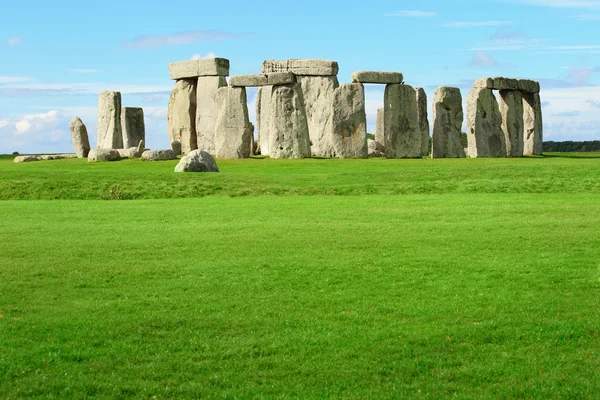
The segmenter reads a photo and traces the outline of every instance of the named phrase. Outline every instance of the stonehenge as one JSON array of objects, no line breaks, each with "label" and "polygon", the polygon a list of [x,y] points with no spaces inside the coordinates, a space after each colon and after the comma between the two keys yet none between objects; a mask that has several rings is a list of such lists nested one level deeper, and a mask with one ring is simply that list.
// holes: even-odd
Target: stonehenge
[{"label": "stonehenge", "polygon": [[171,93],[168,106],[168,133],[171,144],[177,141],[180,145],[180,150],[178,154],[182,152],[188,152],[197,147],[196,120],[196,81],[188,79],[182,79],[177,81]]},{"label": "stonehenge", "polygon": [[169,149],[165,150],[148,150],[144,151],[141,155],[141,159],[147,161],[158,161],[177,160],[177,154],[173,150]]},{"label": "stonehenge", "polygon": [[233,159],[236,158],[249,158],[251,150],[251,138],[253,134],[253,127],[250,123],[248,115],[246,90],[245,87],[221,87],[218,91],[217,96],[218,114],[215,126],[215,153],[217,158]]},{"label": "stonehenge", "polygon": [[98,149],[93,149],[89,151],[88,158],[88,162],[104,162],[119,161],[121,158],[119,153],[117,149],[96,148]]},{"label": "stonehenge", "polygon": [[216,163],[215,159],[208,153],[204,151],[200,150],[194,150],[187,154],[186,156],[182,157],[178,164],[175,168],[175,172],[220,172]]},{"label": "stonehenge", "polygon": [[70,127],[70,131],[72,140],[72,144],[76,154],[78,158],[87,158],[88,154],[90,150],[90,146],[87,129],[85,125],[79,117],[75,117],[71,120]]},{"label": "stonehenge", "polygon": [[417,101],[417,114],[419,126],[421,133],[421,156],[424,157],[428,156],[430,150],[429,145],[430,129],[427,110],[427,97],[425,92],[423,88],[415,88]]},{"label": "stonehenge", "polygon": [[506,141],[504,133],[502,129],[502,119],[497,101],[491,89],[483,88],[473,88],[469,94],[467,101],[467,128],[469,156],[473,158],[482,157],[506,157]]},{"label": "stonehenge", "polygon": [[142,108],[134,107],[123,107],[121,111],[121,122],[123,142],[123,149],[137,147],[140,142],[145,140],[145,132],[144,113]]},{"label": "stonehenge", "polygon": [[435,90],[433,105],[433,116],[434,124],[432,138],[432,158],[464,158],[465,156],[463,145],[461,139],[461,131],[464,118],[462,104],[462,97],[460,89],[452,87],[440,87]]},{"label": "stonehenge", "polygon": [[332,144],[333,155],[339,158],[367,158],[368,155],[366,121],[364,86],[360,83],[343,84],[334,91],[331,115],[333,127]]},{"label": "stonehenge", "polygon": [[524,126],[524,144],[523,155],[542,155],[543,134],[541,101],[539,93],[523,93],[523,100]]},{"label": "stonehenge", "polygon": [[121,107],[121,92],[103,92],[99,94],[98,107],[97,149],[118,149],[131,148],[137,146],[141,140],[145,140],[145,129],[143,108],[139,108]]},{"label": "stonehenge", "polygon": [[422,139],[422,135],[418,117],[417,96],[415,89],[408,85],[400,84],[387,84],[385,89],[384,100],[384,126],[385,146],[386,156],[389,158],[420,158],[422,153],[421,145]]}]

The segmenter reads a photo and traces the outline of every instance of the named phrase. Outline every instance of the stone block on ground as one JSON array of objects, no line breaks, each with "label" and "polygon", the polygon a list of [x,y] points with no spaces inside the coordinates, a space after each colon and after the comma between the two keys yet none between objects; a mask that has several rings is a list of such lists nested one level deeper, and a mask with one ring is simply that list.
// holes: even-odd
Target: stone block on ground
[{"label": "stone block on ground", "polygon": [[502,120],[502,129],[505,136],[507,156],[512,157],[522,157],[524,150],[524,113],[522,93],[516,90],[500,90],[498,99],[499,107]]},{"label": "stone block on ground", "polygon": [[334,156],[340,158],[365,158],[368,156],[366,124],[365,97],[364,86],[360,83],[353,83],[351,84],[344,84],[334,90],[332,109],[332,147]]},{"label": "stone block on ground", "polygon": [[421,147],[422,133],[419,125],[417,105],[416,92],[414,88],[408,85],[394,84],[386,85],[384,97],[384,125],[386,142],[385,144],[386,156],[389,158],[421,158]]},{"label": "stone block on ground", "polygon": [[170,96],[168,108],[168,131],[170,142],[176,141],[181,143],[181,151],[188,152],[197,148],[196,114],[197,112],[197,80],[178,80],[175,84]]},{"label": "stone block on ground", "polygon": [[253,127],[250,123],[248,114],[246,90],[242,87],[223,87],[218,90],[217,98],[218,110],[218,115],[215,127],[215,153],[217,158],[222,159],[232,159],[247,158],[250,156],[251,140],[253,133]]},{"label": "stone block on ground", "polygon": [[118,149],[119,155],[120,153],[121,158],[140,158],[144,151],[144,142],[145,141],[141,140],[136,147],[132,147],[125,149]]},{"label": "stone block on ground", "polygon": [[170,149],[165,150],[147,150],[143,152],[141,158],[146,161],[162,161],[173,160],[177,159],[177,155]]},{"label": "stone block on ground", "polygon": [[371,157],[385,157],[385,153],[380,149],[379,145],[376,141],[372,139],[368,139],[367,142],[368,152],[368,156]]},{"label": "stone block on ground", "polygon": [[119,161],[121,158],[118,149],[104,149],[100,148],[98,149],[93,149],[89,151],[88,158],[88,162],[102,162]]},{"label": "stone block on ground", "polygon": [[463,144],[461,139],[464,116],[462,105],[462,96],[459,88],[449,87],[440,87],[435,90],[433,105],[433,115],[434,125],[432,137],[432,158],[464,158],[465,156]]},{"label": "stone block on ground", "polygon": [[417,109],[418,121],[421,133],[421,156],[426,157],[429,155],[430,150],[429,146],[430,130],[427,108],[427,96],[423,88],[416,88]]},{"label": "stone block on ground", "polygon": [[467,121],[468,151],[469,157],[475,158],[480,157],[506,157],[506,141],[502,127],[502,119],[497,101],[491,89],[481,88],[473,88],[468,95],[467,104]]},{"label": "stone block on ground", "polygon": [[403,81],[403,74],[399,72],[368,71],[357,71],[352,74],[351,78],[353,83],[376,84],[401,84]]},{"label": "stone block on ground", "polygon": [[97,148],[108,149],[118,149],[123,147],[121,120],[121,93],[117,92],[103,92],[99,94],[98,109],[97,142]]},{"label": "stone block on ground", "polygon": [[229,60],[222,58],[205,58],[207,59],[190,60],[175,62],[169,64],[169,73],[172,80],[188,79],[192,79],[204,76],[229,76],[230,64]]},{"label": "stone block on ground", "polygon": [[183,157],[175,168],[175,172],[219,172],[219,170],[215,160],[210,154],[204,151],[200,150],[194,150],[189,153]]},{"label": "stone block on ground", "polygon": [[75,152],[79,158],[87,158],[88,155],[91,148],[90,146],[88,134],[87,129],[85,125],[79,117],[74,117],[70,123],[70,130],[72,142],[73,147]]},{"label": "stone block on ground", "polygon": [[32,162],[39,161],[39,159],[37,156],[31,155],[26,155],[22,156],[18,156],[14,158],[13,162],[15,163]]},{"label": "stone block on ground", "polygon": [[145,140],[145,130],[144,113],[143,108],[133,107],[123,107],[121,113],[121,122],[124,148],[129,148],[136,147],[140,141]]},{"label": "stone block on ground", "polygon": [[289,60],[267,60],[263,61],[262,72],[266,74],[276,72],[291,72],[297,75],[322,76],[330,76],[337,75],[339,70],[338,63],[334,61],[319,59],[291,59]]},{"label": "stone block on ground", "polygon": [[[223,87],[227,87],[227,80],[222,76],[208,76],[198,78],[197,85],[196,118],[197,148],[205,151],[212,155],[216,155],[215,142],[215,127],[218,115],[217,94],[219,89]],[[183,149],[185,153],[185,145]]]}]

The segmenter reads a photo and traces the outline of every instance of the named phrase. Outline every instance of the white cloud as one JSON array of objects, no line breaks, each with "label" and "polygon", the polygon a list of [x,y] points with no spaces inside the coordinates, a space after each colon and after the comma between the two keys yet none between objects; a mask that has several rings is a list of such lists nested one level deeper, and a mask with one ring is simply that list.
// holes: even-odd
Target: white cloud
[{"label": "white cloud", "polygon": [[445,23],[440,25],[441,27],[458,28],[486,27],[492,26],[507,25],[512,24],[512,21],[476,21],[474,22],[453,22]]},{"label": "white cloud", "polygon": [[199,55],[201,54],[196,54],[192,55],[191,60],[209,59],[217,57],[215,53],[211,52],[208,52],[205,56]]},{"label": "white cloud", "polygon": [[22,44],[22,39],[19,37],[12,37],[14,38],[9,38],[7,42],[8,42],[8,45],[12,47],[12,46],[16,46]]},{"label": "white cloud", "polygon": [[469,66],[480,67],[493,67],[498,66],[498,62],[495,59],[484,52],[482,51],[478,51],[474,56],[468,64]]},{"label": "white cloud", "polygon": [[437,13],[433,12],[424,11],[412,10],[401,10],[399,11],[393,12],[385,14],[385,16],[390,17],[433,17],[437,15]]},{"label": "white cloud", "polygon": [[26,82],[31,80],[31,78],[25,77],[18,77],[4,76],[0,76],[0,84]]},{"label": "white cloud", "polygon": [[5,119],[0,119],[0,128],[3,128],[9,125],[9,121]]},{"label": "white cloud", "polygon": [[43,114],[33,114],[25,115],[22,120],[21,120],[15,124],[15,128],[19,134],[25,134],[33,130],[41,130],[50,127],[54,127],[58,119],[58,110],[52,110],[48,112]]}]

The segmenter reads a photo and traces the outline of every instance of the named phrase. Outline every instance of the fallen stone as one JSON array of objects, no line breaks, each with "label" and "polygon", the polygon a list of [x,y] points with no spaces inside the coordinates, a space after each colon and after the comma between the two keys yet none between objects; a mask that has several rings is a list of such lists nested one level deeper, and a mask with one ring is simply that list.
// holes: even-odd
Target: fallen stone
[{"label": "fallen stone", "polygon": [[122,159],[123,158],[140,158],[144,151],[144,142],[145,141],[141,140],[138,145],[137,147],[132,147],[125,149],[117,149]]},{"label": "fallen stone", "polygon": [[339,68],[337,62],[333,61],[318,59],[292,59],[288,60],[269,60],[263,61],[262,72],[263,74],[267,74],[275,72],[291,72],[297,75],[318,76],[330,76],[337,75]]},{"label": "fallen stone", "polygon": [[90,146],[88,134],[87,129],[85,125],[79,117],[74,117],[70,123],[70,131],[72,140],[72,144],[75,152],[79,158],[87,158],[89,152],[91,148]]},{"label": "fallen stone", "polygon": [[368,139],[367,142],[368,152],[368,156],[371,157],[385,157],[385,153],[384,152],[380,150],[379,145],[376,141],[372,139]]},{"label": "fallen stone", "polygon": [[98,149],[93,149],[89,151],[88,158],[88,162],[100,162],[119,161],[121,158],[118,149],[104,149],[100,148]]},{"label": "fallen stone", "polygon": [[303,95],[301,85],[297,83],[289,86],[273,86],[270,106],[269,131],[269,154],[271,158],[306,158],[311,156],[310,140]]},{"label": "fallen stone", "polygon": [[253,133],[253,127],[249,122],[246,91],[244,87],[223,87],[218,90],[217,98],[218,110],[218,115],[215,128],[215,143],[216,157],[220,159],[231,159],[248,158],[250,155],[251,141],[251,137]]},{"label": "fallen stone", "polygon": [[[198,149],[206,151],[210,154],[215,155],[216,150],[215,145],[215,127],[218,115],[217,94],[218,90],[222,87],[227,87],[227,82],[224,76],[208,76],[198,78],[197,86],[196,119],[197,145]],[[183,149],[185,153],[185,145]]]},{"label": "fallen stone", "polygon": [[215,159],[208,153],[204,151],[200,150],[195,150],[182,157],[178,164],[175,168],[175,172],[220,172],[216,163]]},{"label": "fallen stone", "polygon": [[108,149],[116,149],[123,148],[123,143],[121,121],[121,94],[118,92],[103,92],[99,94],[98,111],[97,142],[97,148]]},{"label": "fallen stone", "polygon": [[27,155],[23,156],[19,156],[15,157],[13,161],[14,163],[31,162],[39,161],[39,160],[37,156],[30,155]]},{"label": "fallen stone", "polygon": [[433,115],[434,125],[432,139],[432,158],[465,158],[464,149],[461,138],[464,115],[463,116],[462,99],[460,89],[452,87],[440,87],[435,90],[433,105]]},{"label": "fallen stone", "polygon": [[377,150],[385,153],[385,148],[384,125],[384,108],[380,108],[377,112],[375,140],[377,146]]},{"label": "fallen stone", "polygon": [[351,78],[353,83],[385,84],[401,84],[403,81],[403,74],[398,72],[391,72],[369,71],[357,71],[352,74]]},{"label": "fallen stone", "polygon": [[256,100],[256,118],[258,134],[258,141],[260,144],[260,153],[263,155],[269,155],[269,136],[270,112],[271,94],[274,86],[266,86],[258,89]]},{"label": "fallen stone", "polygon": [[498,99],[499,107],[502,120],[502,128],[505,136],[507,156],[511,157],[522,157],[524,150],[524,111],[522,93],[515,90],[500,90]]},{"label": "fallen stone", "polygon": [[49,155],[40,155],[36,158],[40,161],[57,160],[74,158],[78,158],[76,154],[53,154]]},{"label": "fallen stone", "polygon": [[175,141],[180,142],[182,152],[188,152],[197,148],[196,116],[197,108],[197,80],[178,80],[175,84],[170,97],[168,109],[168,132],[171,144]]},{"label": "fallen stone", "polygon": [[123,146],[126,148],[136,147],[140,141],[145,140],[145,131],[144,112],[142,108],[132,107],[123,107],[121,113],[121,121],[123,140]]},{"label": "fallen stone", "polygon": [[384,125],[386,142],[385,146],[387,158],[421,158],[421,147],[422,133],[419,125],[416,95],[416,91],[410,85],[392,84],[386,85],[384,97]]},{"label": "fallen stone", "polygon": [[427,96],[423,88],[416,88],[417,109],[418,121],[421,133],[421,156],[426,157],[429,155],[430,148],[429,147],[430,129],[428,117],[427,106]]},{"label": "fallen stone", "polygon": [[259,87],[267,85],[267,75],[261,74],[256,74],[252,75],[244,75],[232,76],[229,81],[229,85],[232,87]]},{"label": "fallen stone", "polygon": [[170,149],[166,150],[148,150],[143,152],[141,158],[146,161],[160,161],[173,160],[177,159],[177,155]]},{"label": "fallen stone", "polygon": [[468,95],[467,104],[468,153],[471,158],[483,157],[506,157],[506,142],[504,134],[502,130],[502,120],[497,101],[491,89],[481,88],[473,88]]},{"label": "fallen stone", "polygon": [[253,154],[256,155],[261,155],[261,148],[260,141],[258,140],[253,140]]},{"label": "fallen stone", "polygon": [[169,64],[169,73],[172,80],[189,79],[205,76],[229,76],[230,64],[229,60],[222,58],[206,58],[208,59],[191,60],[175,62]]},{"label": "fallen stone", "polygon": [[182,147],[180,142],[176,140],[172,142],[171,143],[171,150],[177,155],[183,154],[182,153]]},{"label": "fallen stone", "polygon": [[524,122],[524,147],[523,154],[528,156],[531,155],[542,155],[543,150],[542,146],[543,142],[543,126],[541,102],[540,95],[537,93],[524,93],[523,96]]},{"label": "fallen stone", "polygon": [[267,74],[268,85],[285,85],[292,84],[296,82],[296,77],[294,73],[290,72],[276,72]]},{"label": "fallen stone", "polygon": [[368,156],[366,124],[365,99],[364,86],[360,83],[353,83],[351,84],[343,84],[334,91],[332,107],[332,138],[333,156],[340,158],[365,158]]}]

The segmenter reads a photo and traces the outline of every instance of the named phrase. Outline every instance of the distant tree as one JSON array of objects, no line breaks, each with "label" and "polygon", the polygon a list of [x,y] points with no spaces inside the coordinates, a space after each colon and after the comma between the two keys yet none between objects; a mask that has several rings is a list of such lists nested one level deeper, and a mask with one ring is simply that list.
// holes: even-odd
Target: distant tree
[{"label": "distant tree", "polygon": [[370,133],[367,133],[367,139],[370,139],[375,140],[375,135]]},{"label": "distant tree", "polygon": [[11,154],[13,155],[19,155],[19,152],[16,151]]},{"label": "distant tree", "polygon": [[464,148],[467,148],[468,146],[468,138],[467,133],[463,132],[461,134],[461,141]]}]

